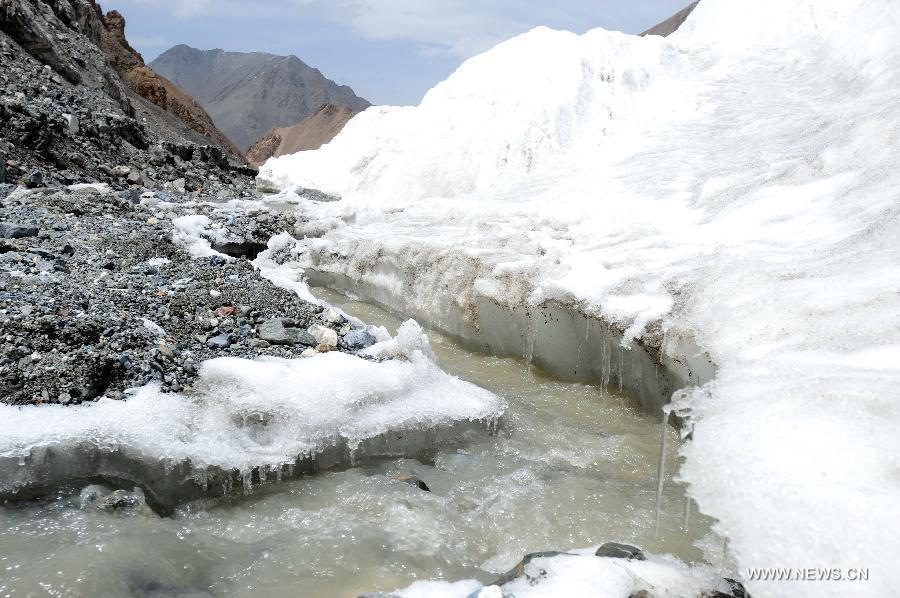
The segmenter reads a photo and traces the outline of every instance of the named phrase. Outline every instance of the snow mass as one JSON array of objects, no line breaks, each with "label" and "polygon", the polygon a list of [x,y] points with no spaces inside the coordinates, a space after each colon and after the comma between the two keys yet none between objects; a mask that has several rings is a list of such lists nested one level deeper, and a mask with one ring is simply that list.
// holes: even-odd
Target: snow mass
[{"label": "snow mass", "polygon": [[312,187],[343,198],[336,203],[297,202],[305,221],[299,264],[393,291],[426,312],[471,306],[478,295],[509,307],[557,299],[621,325],[628,337],[641,338],[650,323],[659,322],[669,338],[690,337],[716,362],[716,376],[691,392],[693,433],[682,474],[701,510],[717,518],[740,567],[869,567],[869,583],[752,582],[747,585],[754,597],[888,595],[900,551],[896,522],[900,493],[900,175],[896,158],[900,128],[900,12],[894,0],[703,0],[678,32],[667,38],[642,38],[599,29],[580,35],[540,27],[465,62],[454,75],[430,91],[418,107],[374,107],[354,118],[333,142],[319,150],[269,160],[260,171],[260,186],[279,192],[273,199],[296,201],[295,192]]},{"label": "snow mass", "polygon": [[387,361],[373,361],[335,351],[301,359],[261,358],[255,361],[233,357],[223,357],[203,362],[199,383],[190,395],[163,393],[153,384],[137,389],[126,402],[104,398],[95,403],[69,407],[54,405],[0,408],[0,457],[25,458],[37,448],[90,446],[110,452],[120,449],[132,450],[146,459],[178,463],[188,460],[197,471],[213,465],[246,473],[258,466],[293,463],[299,455],[312,455],[343,439],[352,450],[362,442],[392,431],[430,429],[465,421],[497,420],[505,407],[503,400],[490,392],[446,374],[433,362],[428,340],[416,322],[408,321],[401,328],[396,339],[389,338],[368,348],[369,353]]}]

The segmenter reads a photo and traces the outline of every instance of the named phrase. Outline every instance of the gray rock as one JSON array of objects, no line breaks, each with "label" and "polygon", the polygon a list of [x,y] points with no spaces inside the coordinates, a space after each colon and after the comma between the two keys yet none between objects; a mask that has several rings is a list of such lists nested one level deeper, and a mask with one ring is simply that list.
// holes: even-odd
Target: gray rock
[{"label": "gray rock", "polygon": [[316,346],[317,342],[315,338],[305,330],[287,325],[287,321],[282,318],[272,318],[263,323],[259,330],[259,337],[263,340],[275,345],[293,345]]},{"label": "gray rock", "polygon": [[231,346],[233,342],[232,335],[227,333],[222,333],[207,340],[206,343],[207,346],[213,348],[226,348]]},{"label": "gray rock", "polygon": [[614,542],[608,542],[599,547],[595,554],[597,557],[616,558],[642,560],[647,560],[641,549],[631,545]]},{"label": "gray rock", "polygon": [[300,187],[294,190],[300,196],[315,202],[336,202],[341,200],[341,196],[326,193],[316,189]]},{"label": "gray rock", "polygon": [[736,580],[729,578],[724,578],[724,585],[722,589],[702,593],[700,598],[750,598],[750,594],[746,590],[742,583]]},{"label": "gray rock", "polygon": [[74,135],[78,134],[80,130],[80,126],[79,121],[77,117],[71,114],[63,114],[63,118],[66,124],[67,130],[69,134]]},{"label": "gray rock", "polygon": [[13,239],[33,237],[37,236],[39,232],[38,227],[5,222],[0,222],[0,238]]},{"label": "gray rock", "polygon": [[43,186],[44,182],[44,174],[42,170],[38,169],[33,169],[30,173],[26,178],[26,185],[30,188],[34,188]]},{"label": "gray rock", "polygon": [[352,330],[343,337],[342,344],[350,350],[361,350],[369,347],[375,344],[377,339],[370,333],[364,330]]},{"label": "gray rock", "polygon": [[126,179],[127,182],[132,185],[141,185],[145,182],[142,174],[139,170],[135,169],[130,169]]}]

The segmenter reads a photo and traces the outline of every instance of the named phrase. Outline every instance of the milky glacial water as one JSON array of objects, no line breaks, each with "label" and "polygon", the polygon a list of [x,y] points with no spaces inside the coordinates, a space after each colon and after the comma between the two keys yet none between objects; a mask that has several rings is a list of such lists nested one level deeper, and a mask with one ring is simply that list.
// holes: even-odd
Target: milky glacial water
[{"label": "milky glacial water", "polygon": [[[487,583],[530,551],[577,549],[613,540],[636,543],[653,552],[672,553],[689,562],[704,558],[695,544],[708,533],[710,522],[694,510],[687,534],[682,528],[683,490],[670,480],[663,497],[660,535],[655,538],[656,474],[661,426],[640,413],[626,398],[596,386],[558,382],[526,367],[522,361],[470,353],[453,340],[431,330],[430,337],[439,365],[449,372],[503,396],[510,405],[498,435],[473,434],[450,446],[436,450],[429,461],[387,460],[265,487],[240,500],[186,504],[168,519],[143,514],[121,515],[80,508],[77,487],[38,502],[0,507],[0,596],[169,597],[245,596],[283,597],[343,597],[377,590],[388,591],[421,579],[478,579]],[[371,323],[384,325],[394,333],[401,319],[374,305],[353,301],[325,289],[316,289],[316,295]],[[677,435],[670,429],[668,471],[677,472]],[[398,479],[409,474],[420,477],[432,490],[427,493]]]}]

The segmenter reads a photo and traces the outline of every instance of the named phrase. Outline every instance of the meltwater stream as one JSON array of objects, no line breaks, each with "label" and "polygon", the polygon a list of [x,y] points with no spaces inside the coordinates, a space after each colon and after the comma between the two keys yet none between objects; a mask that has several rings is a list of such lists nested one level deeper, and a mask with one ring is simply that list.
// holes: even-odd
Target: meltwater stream
[{"label": "meltwater stream", "polygon": [[[635,543],[654,553],[671,553],[689,562],[700,560],[711,522],[692,512],[689,532],[682,530],[685,499],[682,489],[669,479],[662,497],[659,535],[655,534],[660,426],[610,389],[555,381],[527,368],[523,361],[472,354],[452,340],[433,331],[429,335],[441,368],[507,398],[509,407],[499,435],[472,434],[449,449],[437,450],[430,461],[387,460],[262,488],[249,497],[224,504],[188,504],[167,519],[146,513],[119,515],[81,507],[77,488],[39,502],[0,508],[0,596],[159,597],[261,596],[349,597],[376,590],[390,591],[420,579],[477,579],[487,583],[530,551],[578,549],[614,540]],[[370,323],[383,325],[394,333],[401,320],[373,305],[352,301],[322,288],[315,294]],[[667,472],[677,472],[677,435],[669,430]],[[423,479],[432,491],[428,493],[398,479],[409,474]]]}]

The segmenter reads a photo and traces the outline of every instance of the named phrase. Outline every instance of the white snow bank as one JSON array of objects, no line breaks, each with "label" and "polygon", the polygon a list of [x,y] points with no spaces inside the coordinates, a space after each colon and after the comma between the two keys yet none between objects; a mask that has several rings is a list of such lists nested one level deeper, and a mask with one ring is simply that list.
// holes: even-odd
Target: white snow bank
[{"label": "white snow bank", "polygon": [[112,189],[110,185],[106,183],[79,183],[75,184],[69,185],[66,188],[70,191],[78,191],[87,189],[91,189],[103,194],[112,192]]},{"label": "white snow bank", "polygon": [[723,590],[721,575],[710,566],[701,565],[689,566],[672,557],[650,555],[643,561],[596,557],[592,548],[553,557],[535,558],[524,567],[524,575],[500,588],[496,586],[483,586],[474,580],[453,583],[430,581],[417,582],[406,588],[392,593],[403,598],[431,598],[438,596],[445,598],[500,598],[504,596],[515,596],[519,598],[555,598],[559,597],[584,598],[593,597],[626,598],[642,590],[648,590],[652,596],[689,597],[699,596],[701,592],[719,589]]},{"label": "white snow bank", "polygon": [[186,250],[192,257],[198,258],[217,256],[230,260],[233,259],[213,249],[209,240],[205,236],[217,235],[224,240],[221,230],[217,231],[209,227],[212,223],[209,217],[202,215],[196,214],[178,217],[173,220],[172,241]]},{"label": "white snow bank", "polygon": [[260,465],[291,463],[300,455],[310,454],[336,440],[345,439],[350,447],[389,431],[424,429],[499,417],[504,407],[502,400],[491,393],[442,372],[418,347],[403,359],[375,362],[336,352],[299,360],[218,358],[204,363],[194,396],[162,394],[153,385],[139,389],[128,401],[103,400],[78,406],[0,407],[0,457],[25,457],[36,447],[92,443],[108,452],[124,447],[153,460],[190,461],[195,469],[210,465],[247,471]]},{"label": "white snow bank", "polygon": [[302,279],[303,269],[292,262],[281,264],[276,263],[272,258],[272,253],[281,250],[292,251],[299,244],[289,233],[283,232],[269,239],[267,246],[267,250],[260,253],[253,262],[254,267],[258,269],[261,276],[271,282],[276,286],[296,293],[300,298],[311,303],[317,304],[321,303],[312,293],[305,281]]},{"label": "white snow bank", "polygon": [[639,337],[652,320],[661,320],[669,338],[693,338],[719,366],[718,378],[695,395],[696,428],[683,474],[702,510],[718,518],[745,575],[748,567],[869,567],[869,583],[751,582],[753,596],[814,596],[889,595],[900,550],[900,537],[889,523],[900,498],[900,407],[896,362],[886,358],[900,343],[900,175],[896,158],[900,136],[900,12],[893,0],[703,0],[680,31],[669,38],[638,38],[596,29],[582,36],[545,29],[534,30],[469,61],[414,108],[372,108],[355,118],[333,142],[319,150],[273,159],[261,169],[261,178],[284,189],[280,202],[297,186],[318,188],[344,198],[332,204],[299,201],[307,236],[297,264],[375,288],[439,319],[451,307],[474,315],[477,296],[510,307],[556,299],[602,316]]}]

